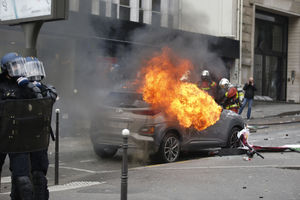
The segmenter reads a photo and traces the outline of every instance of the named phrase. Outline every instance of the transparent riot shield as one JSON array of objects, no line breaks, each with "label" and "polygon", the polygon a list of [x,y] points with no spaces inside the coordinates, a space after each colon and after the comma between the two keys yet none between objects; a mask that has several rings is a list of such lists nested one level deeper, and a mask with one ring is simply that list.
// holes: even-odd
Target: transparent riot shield
[{"label": "transparent riot shield", "polygon": [[0,102],[0,152],[14,153],[17,152],[30,152],[45,149],[49,146],[49,136],[52,130],[51,126],[52,109],[54,101],[49,98],[44,98],[42,99],[34,99],[12,100],[6,100]]}]

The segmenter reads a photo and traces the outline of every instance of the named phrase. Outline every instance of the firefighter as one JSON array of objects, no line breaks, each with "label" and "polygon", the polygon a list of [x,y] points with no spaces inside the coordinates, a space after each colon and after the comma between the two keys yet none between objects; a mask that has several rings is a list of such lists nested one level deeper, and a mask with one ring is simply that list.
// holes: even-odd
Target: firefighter
[{"label": "firefighter", "polygon": [[[28,99],[37,97],[34,90],[40,91],[30,84],[28,86],[29,81],[24,77],[25,73],[24,67],[25,59],[16,53],[12,52],[7,54],[2,57],[1,62],[0,87],[0,95],[1,101],[9,99]],[[29,165],[30,167],[29,153],[8,153],[10,162],[10,170],[12,174],[12,186],[11,199],[13,200],[17,199],[28,200],[33,200],[33,189],[32,184],[30,180],[30,172]]]},{"label": "firefighter", "polygon": [[216,99],[217,91],[217,86],[216,82],[214,82],[211,78],[210,74],[208,70],[203,70],[201,74],[201,81],[198,82],[198,86],[200,89],[205,91],[211,96],[215,99]]},{"label": "firefighter", "polygon": [[[49,193],[47,183],[48,182],[46,177],[49,164],[48,155],[48,149],[44,149],[39,151],[30,152],[31,170],[33,186],[34,188],[34,200],[49,200]],[[43,63],[38,60],[37,58],[33,57],[26,57],[25,69],[26,71],[26,77],[35,85],[40,89],[42,94],[43,98],[51,98],[54,104],[56,99],[57,95],[55,88],[51,86],[41,83],[41,80],[45,77],[45,73]]]},{"label": "firefighter", "polygon": [[224,78],[222,78],[219,83],[220,87],[226,90],[224,97],[223,103],[223,108],[228,109],[226,110],[231,110],[237,113],[240,106],[239,105],[239,98],[237,89],[230,83],[228,79]]}]

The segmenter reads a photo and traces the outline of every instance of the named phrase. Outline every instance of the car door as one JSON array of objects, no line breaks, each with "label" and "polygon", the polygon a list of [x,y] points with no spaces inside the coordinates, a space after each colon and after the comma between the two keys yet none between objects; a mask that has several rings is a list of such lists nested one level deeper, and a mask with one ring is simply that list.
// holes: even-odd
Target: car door
[{"label": "car door", "polygon": [[216,147],[220,146],[220,144],[224,143],[224,135],[223,131],[228,131],[223,129],[227,127],[225,126],[224,125],[225,121],[223,113],[222,112],[220,119],[213,125],[205,129],[206,130],[198,131],[198,130],[194,128],[190,128],[189,131],[190,138],[189,145],[196,146],[200,146],[198,147],[205,148]]}]

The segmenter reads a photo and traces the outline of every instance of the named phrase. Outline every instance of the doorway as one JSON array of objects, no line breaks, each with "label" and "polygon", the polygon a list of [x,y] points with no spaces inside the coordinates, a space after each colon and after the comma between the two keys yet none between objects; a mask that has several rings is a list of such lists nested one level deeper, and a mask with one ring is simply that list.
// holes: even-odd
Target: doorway
[{"label": "doorway", "polygon": [[256,11],[255,32],[255,44],[254,48],[255,53],[254,60],[254,79],[256,84],[257,90],[256,94],[258,95],[271,97],[273,100],[286,101],[286,85],[287,63],[287,41],[288,19],[285,17],[262,11]]}]

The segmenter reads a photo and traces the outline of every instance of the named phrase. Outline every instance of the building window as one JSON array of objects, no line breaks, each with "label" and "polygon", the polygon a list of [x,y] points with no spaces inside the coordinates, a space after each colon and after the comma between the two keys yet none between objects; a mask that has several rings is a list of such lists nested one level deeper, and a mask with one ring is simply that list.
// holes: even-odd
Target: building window
[{"label": "building window", "polygon": [[151,17],[152,23],[150,23],[154,26],[160,26],[161,24],[161,13],[157,12],[152,12],[152,19]]},{"label": "building window", "polygon": [[161,10],[161,0],[152,0],[152,11],[160,12]]},{"label": "building window", "polygon": [[102,0],[100,0],[100,16],[106,16],[106,2]]},{"label": "building window", "polygon": [[111,5],[111,18],[117,18],[117,13],[118,5],[114,3],[112,4]]},{"label": "building window", "polygon": [[119,19],[124,20],[130,20],[130,7],[120,6],[119,15]]},{"label": "building window", "polygon": [[130,20],[130,1],[128,0],[120,0],[119,15],[119,19],[124,20]]},{"label": "building window", "polygon": [[179,10],[179,1],[177,0],[169,0],[168,5],[168,19],[167,24],[168,22],[168,27],[173,28],[177,28],[178,26]]},{"label": "building window", "polygon": [[143,23],[144,13],[144,11],[143,10],[139,10],[139,23]]},{"label": "building window", "polygon": [[74,11],[78,12],[79,10],[79,0],[70,0],[69,5],[69,9],[70,11]]},{"label": "building window", "polygon": [[100,10],[100,0],[92,0],[92,4],[91,13],[94,15],[99,15],[100,13],[99,14]]},{"label": "building window", "polygon": [[120,5],[127,6],[129,7],[130,5],[130,0],[120,0]]}]

